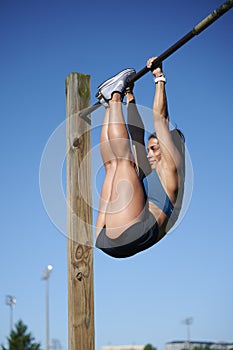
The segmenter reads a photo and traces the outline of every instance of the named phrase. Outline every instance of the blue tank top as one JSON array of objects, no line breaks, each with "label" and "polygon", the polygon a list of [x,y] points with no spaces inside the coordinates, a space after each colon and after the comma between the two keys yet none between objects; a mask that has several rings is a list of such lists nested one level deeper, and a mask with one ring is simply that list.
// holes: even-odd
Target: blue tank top
[{"label": "blue tank top", "polygon": [[148,176],[143,179],[143,183],[148,200],[153,203],[158,207],[169,217],[171,216],[174,208],[170,200],[165,191],[157,173],[154,169]]}]

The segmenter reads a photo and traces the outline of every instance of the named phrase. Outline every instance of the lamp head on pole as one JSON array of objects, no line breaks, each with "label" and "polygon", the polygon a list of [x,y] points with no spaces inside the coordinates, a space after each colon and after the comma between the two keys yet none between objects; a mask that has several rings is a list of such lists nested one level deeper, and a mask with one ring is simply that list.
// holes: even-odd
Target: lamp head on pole
[{"label": "lamp head on pole", "polygon": [[52,265],[48,265],[47,267],[48,271],[52,271],[53,267]]},{"label": "lamp head on pole", "polygon": [[191,325],[193,322],[193,318],[191,317],[187,318],[184,320],[184,322],[186,325]]},{"label": "lamp head on pole", "polygon": [[14,296],[8,295],[6,297],[6,305],[12,306],[16,304],[16,298]]},{"label": "lamp head on pole", "polygon": [[45,269],[44,268],[43,274],[41,279],[44,280],[48,280],[50,276],[52,269],[53,271],[53,266],[49,264]]}]

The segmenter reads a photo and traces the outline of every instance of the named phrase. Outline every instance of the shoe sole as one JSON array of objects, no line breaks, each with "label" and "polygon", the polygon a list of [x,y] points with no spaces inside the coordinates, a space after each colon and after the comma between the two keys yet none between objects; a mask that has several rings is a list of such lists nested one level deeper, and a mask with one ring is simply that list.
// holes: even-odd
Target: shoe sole
[{"label": "shoe sole", "polygon": [[112,84],[116,81],[121,77],[125,75],[125,74],[131,72],[133,73],[136,72],[131,69],[126,69],[117,74],[113,77],[107,80],[99,86],[98,85],[98,90],[99,90],[107,86],[107,85],[111,85]]}]

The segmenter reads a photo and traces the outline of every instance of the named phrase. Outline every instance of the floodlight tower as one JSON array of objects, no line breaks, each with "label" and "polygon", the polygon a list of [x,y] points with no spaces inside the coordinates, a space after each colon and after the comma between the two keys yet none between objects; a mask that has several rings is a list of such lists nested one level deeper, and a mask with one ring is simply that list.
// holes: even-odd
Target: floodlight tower
[{"label": "floodlight tower", "polygon": [[190,342],[191,338],[190,331],[190,326],[193,322],[193,318],[191,317],[186,318],[183,322],[186,324],[187,328],[187,346],[188,350],[191,350]]},{"label": "floodlight tower", "polygon": [[50,346],[49,333],[49,280],[53,266],[51,265],[49,265],[44,269],[42,279],[46,281],[46,302],[45,300],[46,306],[46,350],[49,350]]},{"label": "floodlight tower", "polygon": [[6,298],[6,306],[7,304],[10,308],[10,334],[13,328],[13,307],[16,303],[16,299],[15,297],[11,295],[7,295]]}]

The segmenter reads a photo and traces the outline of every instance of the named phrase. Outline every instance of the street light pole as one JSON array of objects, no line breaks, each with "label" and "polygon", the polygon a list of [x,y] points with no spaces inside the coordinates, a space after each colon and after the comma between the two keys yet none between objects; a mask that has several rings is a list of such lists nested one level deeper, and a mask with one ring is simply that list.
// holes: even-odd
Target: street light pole
[{"label": "street light pole", "polygon": [[53,266],[52,265],[48,265],[44,270],[43,274],[42,279],[46,281],[46,350],[49,350],[50,346],[49,333],[49,280],[51,272],[53,268]]},{"label": "street light pole", "polygon": [[6,297],[6,306],[7,304],[10,308],[10,334],[13,328],[13,307],[16,303],[16,298],[14,296],[8,295]]}]

